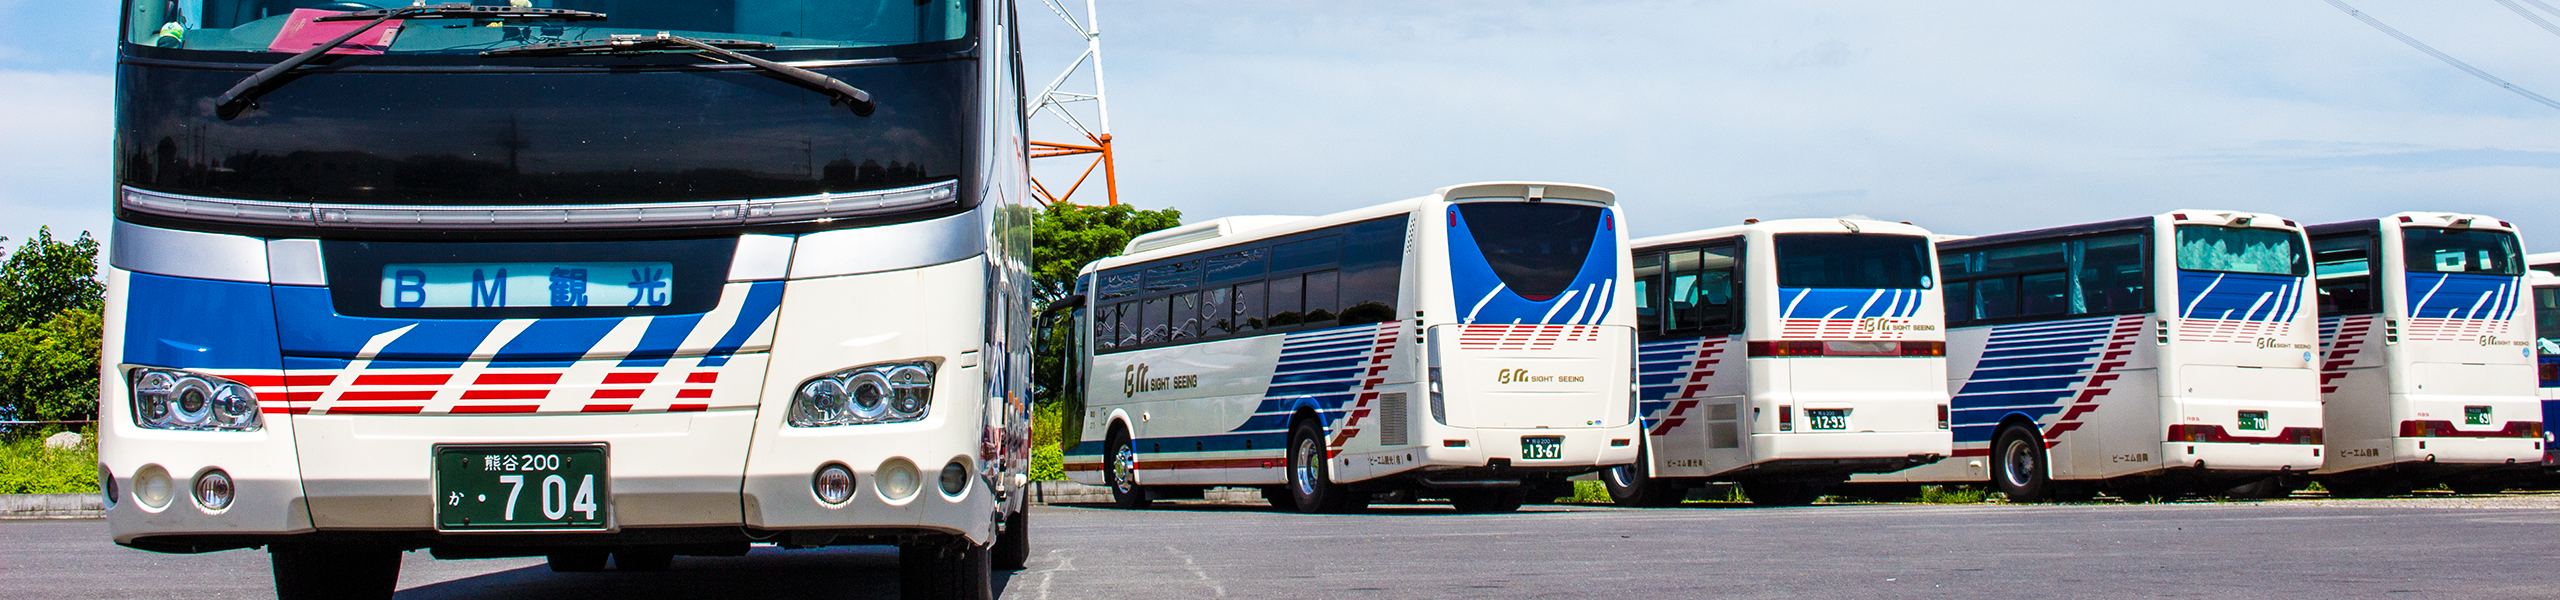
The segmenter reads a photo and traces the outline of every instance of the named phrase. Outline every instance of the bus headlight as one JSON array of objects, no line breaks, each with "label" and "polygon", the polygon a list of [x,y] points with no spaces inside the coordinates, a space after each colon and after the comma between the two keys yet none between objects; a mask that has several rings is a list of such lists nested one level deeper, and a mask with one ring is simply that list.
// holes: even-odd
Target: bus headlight
[{"label": "bus headlight", "polygon": [[788,424],[795,427],[823,427],[862,424],[908,422],[919,420],[929,413],[935,363],[929,359],[862,366],[823,375],[803,382],[796,393],[788,417]]},{"label": "bus headlight", "polygon": [[264,427],[257,395],[246,386],[224,378],[181,370],[150,368],[134,368],[129,372],[131,400],[135,424],[148,429],[206,431],[257,431]]}]

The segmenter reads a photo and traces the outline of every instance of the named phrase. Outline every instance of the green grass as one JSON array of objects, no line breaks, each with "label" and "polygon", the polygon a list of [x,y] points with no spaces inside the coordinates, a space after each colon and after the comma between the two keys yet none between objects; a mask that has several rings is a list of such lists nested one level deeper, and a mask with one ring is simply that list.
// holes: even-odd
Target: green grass
[{"label": "green grass", "polygon": [[1035,406],[1031,463],[1029,477],[1035,481],[1067,481],[1063,468],[1063,452],[1057,447],[1060,436],[1059,428],[1062,418],[1061,411],[1065,402],[1047,402]]},{"label": "green grass", "polygon": [[1555,501],[1562,503],[1607,504],[1614,502],[1603,482],[1596,481],[1574,481],[1573,495],[1559,498]]},{"label": "green grass", "polygon": [[1984,489],[1966,486],[1954,486],[1935,485],[1923,487],[1921,501],[1930,504],[1979,504],[1988,500],[1989,492]]},{"label": "green grass", "polygon": [[39,436],[9,441],[0,445],[0,494],[94,493],[98,491],[95,437],[93,433],[84,433],[84,443],[80,448],[67,450],[47,449]]}]

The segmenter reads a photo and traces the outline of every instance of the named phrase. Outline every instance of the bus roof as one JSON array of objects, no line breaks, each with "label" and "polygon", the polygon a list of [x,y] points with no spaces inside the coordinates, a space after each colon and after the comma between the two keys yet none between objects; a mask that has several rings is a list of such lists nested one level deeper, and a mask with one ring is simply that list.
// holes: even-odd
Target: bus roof
[{"label": "bus roof", "polygon": [[2300,231],[2304,229],[2299,223],[2272,214],[2212,209],[2182,209],[2156,215],[1966,238],[1941,241],[1941,246],[1949,249],[1984,246],[2010,242],[2054,238],[2147,227],[2164,216],[2174,224],[2236,225],[2253,227],[2286,229]]},{"label": "bus roof", "polygon": [[2526,255],[2526,264],[2532,269],[2560,276],[2560,252],[2545,252]]},{"label": "bus roof", "polygon": [[1856,218],[1798,218],[1755,222],[1637,239],[1630,242],[1631,247],[1641,249],[1732,236],[1755,230],[1776,233],[1793,233],[1816,232],[1826,233],[1859,232],[1900,235],[1932,236],[1928,230],[1911,224]]},{"label": "bus roof", "polygon": [[1088,272],[1211,248],[1243,243],[1392,215],[1412,213],[1425,201],[1485,198],[1563,199],[1614,205],[1615,193],[1605,188],[1577,184],[1548,182],[1479,182],[1437,188],[1432,195],[1391,202],[1313,217],[1261,216],[1230,217],[1153,232],[1132,239],[1123,255],[1094,261],[1079,272]]},{"label": "bus roof", "polygon": [[[2376,230],[2384,219],[2393,220],[2408,226],[2465,228],[2497,231],[2516,232],[2516,227],[2510,222],[2486,215],[2444,212],[2402,211],[2380,219],[2367,219],[2315,225],[2306,229],[2311,233],[2320,235],[2359,230],[2367,231]],[[2538,264],[2529,257],[2528,264]]]}]

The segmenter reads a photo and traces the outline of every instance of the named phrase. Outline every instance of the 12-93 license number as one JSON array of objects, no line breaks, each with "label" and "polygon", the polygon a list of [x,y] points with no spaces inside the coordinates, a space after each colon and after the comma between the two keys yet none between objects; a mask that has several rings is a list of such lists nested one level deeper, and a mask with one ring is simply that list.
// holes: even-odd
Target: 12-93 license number
[{"label": "12-93 license number", "polygon": [[607,485],[605,448],[601,445],[569,446],[473,446],[439,447],[435,450],[435,486],[438,528],[443,530],[606,529],[609,492]]}]

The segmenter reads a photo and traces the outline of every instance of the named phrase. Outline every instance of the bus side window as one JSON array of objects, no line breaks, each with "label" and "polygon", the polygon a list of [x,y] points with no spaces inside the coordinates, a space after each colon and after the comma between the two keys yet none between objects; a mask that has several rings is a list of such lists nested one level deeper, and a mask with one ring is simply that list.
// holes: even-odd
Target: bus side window
[{"label": "bus side window", "polygon": [[1304,311],[1304,323],[1309,326],[1322,327],[1331,325],[1338,319],[1334,310],[1337,306],[1339,286],[1339,270],[1326,270],[1303,275],[1305,300]]},{"label": "bus side window", "polygon": [[1160,343],[1167,340],[1168,312],[1169,298],[1160,297],[1145,300],[1141,303],[1140,324],[1138,343],[1142,345]]},{"label": "bus side window", "polygon": [[1299,311],[1303,301],[1301,279],[1295,276],[1275,278],[1269,281],[1268,317],[1264,324],[1271,328],[1293,326],[1302,322],[1302,315]]},{"label": "bus side window", "polygon": [[1117,346],[1123,348],[1133,347],[1139,344],[1141,325],[1138,318],[1135,300],[1117,303],[1113,308],[1115,315],[1113,319],[1117,326],[1119,341]]},{"label": "bus side window", "polygon": [[1737,306],[1735,291],[1738,248],[1731,245],[1717,245],[1698,250],[1672,252],[1668,258],[1669,285],[1665,286],[1671,300],[1664,307],[1672,312],[1672,330],[1697,330],[1709,334],[1729,332],[1736,326]]},{"label": "bus side window", "polygon": [[1408,217],[1399,216],[1349,225],[1341,259],[1338,294],[1339,320],[1341,325],[1372,324],[1396,320]]},{"label": "bus side window", "polygon": [[1978,319],[1977,300],[1974,295],[1972,281],[1950,282],[1943,285],[1944,303],[1947,322],[1952,326]]},{"label": "bus side window", "polygon": [[2140,234],[2126,234],[2098,238],[2075,243],[2075,250],[2080,253],[2074,284],[2079,299],[2072,309],[2075,314],[2146,310],[2150,301],[2143,238]]},{"label": "bus side window", "polygon": [[1118,342],[1115,306],[1103,306],[1093,310],[1094,341],[1097,353],[1110,350],[1116,347]]},{"label": "bus side window", "polygon": [[2018,295],[2013,278],[1992,278],[1974,282],[1974,289],[1977,299],[1980,318],[1991,319],[2019,316]]},{"label": "bus side window", "polygon": [[1202,325],[1201,336],[1205,338],[1214,338],[1223,337],[1235,331],[1234,309],[1229,302],[1233,289],[1225,287],[1217,287],[1202,292],[1202,300],[1199,312]]},{"label": "bus side window", "polygon": [[2072,312],[2068,299],[2069,285],[2067,273],[2061,272],[2027,274],[2020,278],[2019,291],[2022,301],[2022,315],[2058,315]]},{"label": "bus side window", "polygon": [[2318,238],[2312,241],[2315,283],[2319,293],[2319,309],[2322,315],[2360,314],[2378,311],[2371,283],[2375,264],[2369,235],[2359,234]]},{"label": "bus side window", "polygon": [[1265,312],[1267,305],[1264,298],[1265,284],[1257,281],[1238,284],[1233,289],[1233,310],[1235,327],[1234,331],[1240,335],[1249,335],[1266,327]]},{"label": "bus side window", "polygon": [[1171,308],[1169,340],[1176,341],[1185,341],[1197,339],[1201,336],[1200,311],[1200,292],[1185,292],[1171,296]]},{"label": "bus side window", "polygon": [[1636,257],[1634,264],[1635,279],[1633,283],[1638,323],[1637,330],[1641,335],[1660,332],[1663,326],[1662,303],[1658,297],[1662,287],[1663,255],[1659,253],[1648,253]]}]

